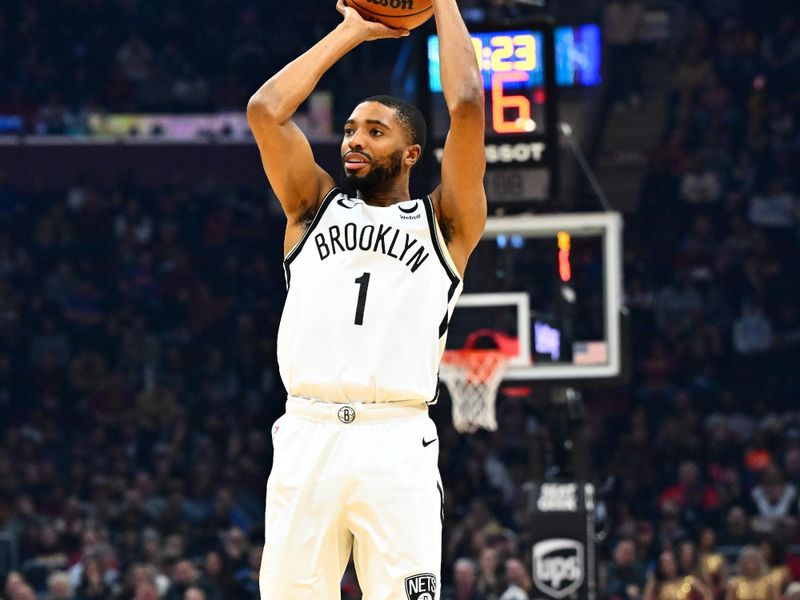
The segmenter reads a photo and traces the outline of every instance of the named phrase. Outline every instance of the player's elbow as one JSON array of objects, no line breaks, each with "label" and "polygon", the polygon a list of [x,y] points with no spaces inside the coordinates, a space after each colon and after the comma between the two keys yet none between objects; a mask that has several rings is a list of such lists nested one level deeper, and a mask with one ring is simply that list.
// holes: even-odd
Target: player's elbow
[{"label": "player's elbow", "polygon": [[259,93],[255,93],[249,100],[247,104],[246,115],[249,122],[269,120],[274,116],[271,113],[269,101],[264,96]]},{"label": "player's elbow", "polygon": [[461,93],[449,104],[448,109],[451,117],[462,117],[483,116],[484,108],[484,101],[483,90],[479,88],[476,90],[468,89]]},{"label": "player's elbow", "polygon": [[268,121],[274,121],[281,122],[281,117],[280,104],[279,100],[271,90],[266,86],[264,86],[249,98],[246,111],[247,118],[250,123],[257,121],[261,122]]}]

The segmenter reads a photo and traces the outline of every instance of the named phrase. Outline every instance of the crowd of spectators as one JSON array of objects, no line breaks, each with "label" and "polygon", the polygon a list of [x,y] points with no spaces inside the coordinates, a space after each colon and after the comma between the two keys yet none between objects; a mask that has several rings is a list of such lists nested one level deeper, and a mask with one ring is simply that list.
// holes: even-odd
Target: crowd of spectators
[{"label": "crowd of spectators", "polygon": [[[333,0],[313,5],[274,1],[170,0],[154,3],[137,0],[8,0],[0,17],[0,130],[26,134],[83,135],[91,130],[91,115],[111,113],[196,113],[243,112],[251,94],[268,78],[323,37],[341,20]],[[323,77],[322,88],[336,90],[333,108],[340,123],[358,99],[389,91],[398,54],[396,41],[377,41],[354,48]],[[459,3],[466,20],[481,21],[524,15],[536,10],[536,2],[518,4],[510,0],[463,0]]]},{"label": "crowd of spectators", "polygon": [[[263,495],[272,452],[265,434],[281,409],[281,392],[275,364],[274,334],[282,302],[280,224],[262,199],[227,190],[210,181],[190,188],[100,190],[80,184],[62,194],[20,194],[5,186],[0,193],[0,409],[3,415],[0,448],[0,530],[15,540],[22,577],[37,593],[48,587],[51,598],[184,598],[184,589],[195,585],[206,598],[254,598],[263,532]],[[18,577],[9,577],[4,598],[28,598],[14,591]],[[67,583],[75,595],[58,592]]]},{"label": "crowd of spectators", "polygon": [[[0,596],[6,600],[185,599],[258,599],[257,576],[263,537],[263,500],[271,456],[268,428],[281,411],[284,392],[276,371],[274,337],[283,301],[282,219],[275,199],[238,190],[214,180],[155,188],[77,184],[62,193],[19,192],[0,178],[0,546],[16,549],[16,570],[4,573]],[[800,490],[800,351],[798,195],[800,32],[792,15],[762,22],[747,20],[732,10],[710,19],[695,13],[672,75],[667,133],[655,152],[639,211],[626,217],[626,280],[632,371],[628,384],[584,392],[587,414],[571,433],[591,439],[594,478],[601,493],[605,539],[600,548],[600,591],[611,600],[726,597],[777,600],[798,600]],[[187,110],[243,106],[265,67],[249,53],[265,47],[263,19],[291,19],[292,5],[266,4],[233,8],[214,2],[160,4],[156,17],[147,3],[64,0],[53,13],[25,1],[0,14],[0,56],[3,72],[0,112],[15,102],[38,115],[56,100],[74,106]],[[432,410],[440,428],[441,469],[446,489],[443,579],[446,600],[518,600],[532,597],[525,483],[532,471],[530,439],[546,439],[546,398],[500,395],[500,433],[459,436],[450,426],[445,403]],[[279,66],[307,41],[299,35],[268,56]],[[226,24],[237,50],[220,51],[221,35],[199,23]],[[361,596],[351,567],[341,583],[345,600]],[[181,99],[162,87],[183,77],[193,92]]]},{"label": "crowd of spectators", "polygon": [[592,426],[598,446],[604,448],[602,466],[613,482],[606,498],[613,521],[608,548],[614,548],[606,579],[610,598],[641,598],[648,584],[644,571],[656,565],[650,598],[679,598],[678,588],[696,577],[695,597],[760,598],[796,597],[785,588],[800,576],[797,554],[800,476],[800,378],[800,317],[796,300],[800,287],[797,265],[800,254],[800,179],[795,165],[800,157],[800,28],[794,15],[741,10],[743,3],[717,3],[717,13],[692,14],[671,75],[665,136],[654,153],[638,211],[626,219],[626,289],[631,318],[632,380],[625,406],[610,406]]}]

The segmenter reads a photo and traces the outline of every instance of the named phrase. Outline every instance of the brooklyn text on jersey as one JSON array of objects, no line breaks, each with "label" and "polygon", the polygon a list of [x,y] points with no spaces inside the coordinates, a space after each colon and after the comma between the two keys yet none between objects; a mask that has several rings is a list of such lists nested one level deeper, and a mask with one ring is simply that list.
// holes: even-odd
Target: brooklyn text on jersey
[{"label": "brooklyn text on jersey", "polygon": [[360,225],[349,221],[342,229],[337,225],[330,225],[324,233],[318,233],[314,235],[314,241],[321,261],[339,252],[359,250],[377,252],[396,259],[407,264],[413,274],[424,262],[430,256],[418,239],[406,232],[401,233],[397,228],[387,225],[379,224],[377,228],[372,224]]}]

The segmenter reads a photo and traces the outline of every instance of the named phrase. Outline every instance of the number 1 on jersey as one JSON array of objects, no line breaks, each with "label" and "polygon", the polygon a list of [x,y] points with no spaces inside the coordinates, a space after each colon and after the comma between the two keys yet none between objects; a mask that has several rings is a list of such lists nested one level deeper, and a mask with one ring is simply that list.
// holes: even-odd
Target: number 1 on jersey
[{"label": "number 1 on jersey", "polygon": [[356,312],[354,321],[355,325],[363,325],[363,320],[366,298],[370,277],[370,273],[364,272],[360,277],[356,278],[354,282],[359,285],[359,289]]}]

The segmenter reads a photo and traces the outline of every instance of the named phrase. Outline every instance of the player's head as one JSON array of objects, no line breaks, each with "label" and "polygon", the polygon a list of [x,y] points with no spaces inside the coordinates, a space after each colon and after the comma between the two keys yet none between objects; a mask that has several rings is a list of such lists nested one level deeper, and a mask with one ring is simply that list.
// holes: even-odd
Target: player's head
[{"label": "player's head", "polygon": [[341,150],[345,181],[360,191],[368,194],[380,189],[399,176],[407,177],[410,170],[419,159],[425,144],[426,132],[425,121],[418,109],[405,101],[389,96],[371,96],[357,105],[345,123]]}]

